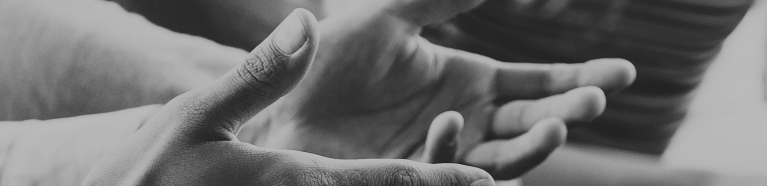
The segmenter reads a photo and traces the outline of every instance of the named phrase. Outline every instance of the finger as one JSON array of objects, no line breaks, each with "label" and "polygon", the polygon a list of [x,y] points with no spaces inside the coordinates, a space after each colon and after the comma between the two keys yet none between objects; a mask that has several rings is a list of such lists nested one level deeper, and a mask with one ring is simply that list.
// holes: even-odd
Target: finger
[{"label": "finger", "polygon": [[547,118],[536,123],[530,131],[512,140],[497,140],[484,143],[471,150],[463,159],[464,164],[481,168],[489,172],[494,178],[503,180],[516,178],[545,160],[551,152],[564,143],[567,130],[562,120],[557,118]]},{"label": "finger", "polygon": [[484,0],[394,0],[391,8],[396,16],[418,26],[423,26],[432,23],[443,22],[455,16],[460,13],[465,12],[478,6],[484,2]]},{"label": "finger", "polygon": [[239,129],[241,123],[249,118],[287,93],[300,82],[314,58],[318,44],[317,21],[311,13],[302,9],[297,9],[286,18],[269,37],[249,54],[243,64],[233,69],[211,84],[202,87],[186,93],[174,99],[164,107],[184,123],[203,125],[215,125],[233,133]]},{"label": "finger", "polygon": [[453,111],[449,111],[441,114],[436,117],[429,128],[426,140],[424,154],[421,162],[432,163],[448,163],[454,161],[457,145],[457,139],[464,125],[464,120],[460,113]]},{"label": "finger", "polygon": [[298,181],[298,183],[289,183],[285,185],[347,185],[351,186],[362,185],[379,185],[383,186],[396,185],[412,185],[435,186],[451,185],[472,186],[494,186],[494,179],[486,172],[480,169],[463,165],[455,164],[431,164],[423,163],[407,160],[390,160],[374,159],[352,160],[340,160],[325,158],[314,155],[309,155],[310,157],[299,155],[289,159],[283,159],[293,163],[291,164],[295,166],[288,166],[288,169],[281,172],[290,172],[291,175],[299,175],[299,179],[291,178],[287,178]]},{"label": "finger", "polygon": [[589,86],[595,86],[601,88],[604,92],[609,93],[615,92],[629,86],[634,80],[636,76],[636,71],[633,65],[628,61],[621,59],[597,59],[581,64],[540,64],[508,63],[498,64],[497,72],[495,78],[497,94],[503,97],[534,99],[562,93],[578,87]]},{"label": "finger", "polygon": [[508,138],[516,136],[530,130],[539,121],[546,118],[555,117],[560,118],[571,128],[591,121],[603,113],[606,106],[606,99],[604,94],[601,89],[594,87],[582,87],[574,89],[563,94],[548,97],[538,100],[526,100],[514,101],[500,107],[497,111],[491,126],[490,133],[492,137],[499,138]]}]

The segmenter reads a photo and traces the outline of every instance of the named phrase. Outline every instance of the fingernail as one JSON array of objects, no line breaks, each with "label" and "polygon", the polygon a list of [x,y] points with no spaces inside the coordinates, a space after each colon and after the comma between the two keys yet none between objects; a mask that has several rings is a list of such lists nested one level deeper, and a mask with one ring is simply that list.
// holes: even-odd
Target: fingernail
[{"label": "fingernail", "polygon": [[273,39],[274,44],[284,53],[289,55],[294,53],[303,46],[307,39],[306,34],[304,30],[304,21],[299,14],[298,10],[294,10],[278,27]]},{"label": "fingernail", "polygon": [[485,179],[480,179],[482,180],[478,180],[472,183],[470,186],[495,186],[495,185],[491,180]]}]

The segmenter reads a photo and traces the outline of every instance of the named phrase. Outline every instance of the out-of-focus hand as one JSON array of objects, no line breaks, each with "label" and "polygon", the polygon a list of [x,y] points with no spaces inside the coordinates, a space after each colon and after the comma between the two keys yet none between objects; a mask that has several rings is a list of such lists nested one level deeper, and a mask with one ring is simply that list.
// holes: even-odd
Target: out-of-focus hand
[{"label": "out-of-focus hand", "polygon": [[[604,91],[611,92],[621,89],[633,82],[635,70],[628,61],[617,59],[600,59],[581,64],[562,64],[544,65],[521,63],[504,63],[485,57],[432,44],[417,35],[423,25],[442,21],[480,4],[482,0],[385,0],[363,2],[346,12],[334,14],[321,22],[321,40],[317,58],[306,78],[295,90],[262,112],[253,120],[255,124],[239,137],[260,146],[300,150],[337,158],[403,158],[418,159],[424,156],[424,145],[432,122],[463,120],[456,116],[465,117],[465,125],[455,138],[455,153],[444,157],[449,161],[479,167],[488,171],[497,179],[515,178],[540,162],[565,140],[566,125],[573,126],[587,122],[601,114],[605,106]],[[451,109],[461,114],[448,114],[445,119],[432,120],[438,115]],[[438,135],[451,136],[446,132]]]},{"label": "out-of-focus hand", "polygon": [[436,185],[493,185],[491,176],[479,169],[455,164],[443,164],[435,165],[402,160],[336,160],[301,152],[260,148],[237,140],[236,135],[242,123],[293,89],[302,79],[312,62],[318,49],[318,34],[316,19],[307,10],[298,10],[291,14],[266,41],[254,49],[245,62],[211,84],[192,90],[173,99],[159,111],[140,129],[119,146],[104,156],[90,172],[85,185]]}]

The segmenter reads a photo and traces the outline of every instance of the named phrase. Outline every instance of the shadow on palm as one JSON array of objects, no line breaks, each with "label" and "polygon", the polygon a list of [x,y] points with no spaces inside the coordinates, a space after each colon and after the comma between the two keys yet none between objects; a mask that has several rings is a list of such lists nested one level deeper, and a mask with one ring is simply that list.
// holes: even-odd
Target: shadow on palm
[{"label": "shadow on palm", "polygon": [[[481,1],[447,1],[425,0],[414,1],[394,0],[362,3],[351,11],[329,17],[320,23],[321,42],[316,60],[305,79],[293,91],[265,110],[255,118],[259,132],[252,142],[258,146],[299,150],[336,158],[403,158],[418,159],[423,156],[424,146],[431,123],[441,113],[453,110],[459,112],[464,118],[465,126],[458,134],[455,154],[442,153],[436,162],[456,162],[483,168],[498,179],[510,179],[518,176],[539,163],[566,139],[566,125],[575,125],[587,122],[601,114],[605,105],[604,90],[610,92],[621,89],[633,82],[635,71],[629,62],[617,59],[601,59],[582,64],[565,64],[547,65],[520,63],[503,63],[485,57],[432,44],[417,35],[423,25],[444,20],[478,5]],[[461,120],[459,116],[451,115],[446,121]]]}]

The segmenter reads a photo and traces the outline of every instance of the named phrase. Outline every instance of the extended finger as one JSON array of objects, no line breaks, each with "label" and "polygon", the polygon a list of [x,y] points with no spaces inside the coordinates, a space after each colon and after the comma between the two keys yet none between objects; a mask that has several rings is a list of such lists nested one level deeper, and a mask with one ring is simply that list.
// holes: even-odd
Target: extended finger
[{"label": "extended finger", "polygon": [[453,111],[449,111],[441,114],[436,117],[429,128],[426,140],[425,148],[421,162],[432,163],[448,163],[454,161],[457,145],[458,135],[461,131],[464,124],[464,120],[460,113]]},{"label": "extended finger", "polygon": [[520,100],[511,102],[504,105],[499,108],[496,113],[492,123],[490,132],[491,136],[498,138],[507,138],[516,136],[525,132],[531,128],[539,121],[546,118],[555,117],[560,118],[570,127],[589,122],[602,114],[606,106],[606,99],[604,94],[601,89],[594,87],[582,87],[574,89],[563,94],[548,97],[537,100]]},{"label": "extended finger", "polygon": [[591,86],[599,87],[607,93],[611,93],[622,89],[630,85],[634,80],[636,76],[636,71],[633,65],[628,61],[621,59],[597,59],[581,64],[539,64],[517,63],[497,63],[497,72],[495,77],[496,89],[498,95],[502,97],[510,97],[518,99],[533,99],[562,93],[578,87]]},{"label": "extended finger", "polygon": [[[206,129],[212,125],[222,128],[226,131],[234,133],[239,129],[241,123],[249,118],[287,93],[300,82],[314,58],[318,44],[317,21],[311,13],[302,9],[297,9],[287,17],[267,39],[253,50],[244,61],[244,63],[230,71],[213,83],[186,93],[174,99],[166,105],[164,109],[169,111],[176,119],[180,119],[182,123],[201,126]],[[215,131],[222,131],[217,127]]]},{"label": "extended finger", "polygon": [[567,130],[562,120],[557,118],[547,118],[536,123],[530,131],[516,138],[509,140],[497,140],[484,143],[471,150],[464,158],[463,162],[467,165],[479,167],[487,171],[496,179],[511,179],[516,178],[540,163],[547,158],[551,152],[564,143]]}]

